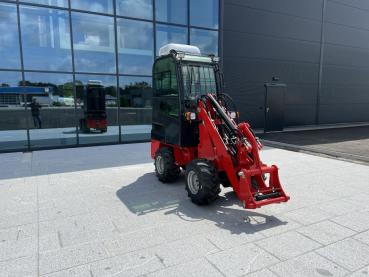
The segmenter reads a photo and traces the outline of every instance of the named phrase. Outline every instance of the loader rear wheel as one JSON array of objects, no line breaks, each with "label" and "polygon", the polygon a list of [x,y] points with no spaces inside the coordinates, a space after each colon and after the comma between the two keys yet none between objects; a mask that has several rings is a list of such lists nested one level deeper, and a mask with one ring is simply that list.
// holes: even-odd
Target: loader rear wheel
[{"label": "loader rear wheel", "polygon": [[175,163],[174,155],[173,154],[172,150],[166,147],[162,147],[164,148],[161,148],[156,152],[154,166],[155,164],[155,171],[157,176],[160,181],[165,183],[167,182],[171,182],[175,181],[178,177],[180,173],[180,169]]},{"label": "loader rear wheel", "polygon": [[206,205],[211,203],[217,198],[220,191],[219,181],[218,181],[216,169],[211,161],[203,159],[194,160],[187,166],[185,175],[186,181],[186,189],[190,198],[191,198],[192,202],[198,205]]}]

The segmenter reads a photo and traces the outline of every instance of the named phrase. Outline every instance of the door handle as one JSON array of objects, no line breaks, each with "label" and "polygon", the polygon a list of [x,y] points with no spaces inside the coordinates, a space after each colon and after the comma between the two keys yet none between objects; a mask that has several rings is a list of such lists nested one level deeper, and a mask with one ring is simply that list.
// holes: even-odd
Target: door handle
[{"label": "door handle", "polygon": [[266,109],[267,114],[269,112],[270,108],[268,106]]}]

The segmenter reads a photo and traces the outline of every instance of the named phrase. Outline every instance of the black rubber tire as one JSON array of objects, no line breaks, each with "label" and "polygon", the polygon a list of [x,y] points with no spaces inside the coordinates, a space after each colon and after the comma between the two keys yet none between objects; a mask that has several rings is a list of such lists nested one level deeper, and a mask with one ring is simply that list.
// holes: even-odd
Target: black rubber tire
[{"label": "black rubber tire", "polygon": [[218,172],[218,175],[219,181],[222,185],[224,187],[232,187],[232,185],[228,178],[228,177],[225,171],[221,171],[223,172]]},{"label": "black rubber tire", "polygon": [[[214,166],[212,162],[205,159],[196,159],[186,166],[186,171],[185,175],[186,181],[186,190],[193,203],[200,205],[206,205],[211,203],[217,199],[218,195],[221,191],[220,186],[218,179],[218,175]],[[199,188],[197,193],[193,193],[190,188],[188,179],[191,171],[197,174],[199,182]]]},{"label": "black rubber tire", "polygon": [[[158,149],[155,155],[155,163],[154,161],[155,168],[155,172],[158,178],[161,182],[166,183],[174,182],[178,177],[180,173],[180,167],[175,164],[175,161],[172,149],[165,147]],[[161,173],[159,169],[158,171],[157,162],[160,156],[163,160],[163,169]]]}]

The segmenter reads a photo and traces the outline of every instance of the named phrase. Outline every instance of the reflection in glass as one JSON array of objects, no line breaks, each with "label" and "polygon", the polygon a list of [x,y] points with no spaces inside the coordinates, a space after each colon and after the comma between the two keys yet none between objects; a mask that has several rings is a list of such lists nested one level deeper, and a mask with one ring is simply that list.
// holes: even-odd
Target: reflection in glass
[{"label": "reflection in glass", "polygon": [[68,0],[22,0],[22,2],[26,2],[38,4],[53,6],[61,7],[66,8],[68,8]]},{"label": "reflection in glass", "polygon": [[[13,72],[7,71],[1,72],[0,70],[0,108],[19,107],[23,106],[22,105],[22,96],[18,90],[17,92],[17,87],[21,84],[22,78],[21,73],[19,72]],[[4,127],[4,126],[5,125],[0,123],[0,130]],[[0,117],[1,121],[2,117]]]},{"label": "reflection in glass", "polygon": [[147,19],[152,19],[152,0],[116,0],[117,2],[117,14],[123,16],[138,18]]},{"label": "reflection in glass", "polygon": [[198,46],[203,54],[213,54],[217,56],[218,56],[218,31],[211,31],[198,29],[194,29],[192,28],[190,32],[190,37],[191,45],[193,45]]},{"label": "reflection in glass", "polygon": [[0,4],[0,64],[0,68],[7,69],[20,69],[20,55],[18,34],[18,30],[17,23],[18,25],[16,6],[13,4]]},{"label": "reflection in glass", "polygon": [[[77,118],[79,123],[80,135],[80,143],[84,144],[89,143],[101,143],[118,142],[119,134],[119,130],[117,116],[117,108],[118,104],[117,93],[117,81],[115,76],[91,75],[80,74],[76,76],[76,90]],[[86,120],[90,120],[94,126],[86,128],[83,124]],[[105,103],[101,103],[102,98],[104,98]]]},{"label": "reflection in glass", "polygon": [[125,76],[120,78],[120,106],[123,107],[146,108],[151,108],[152,86],[152,79],[149,77],[140,78],[142,77],[131,77]]},{"label": "reflection in glass", "polygon": [[162,24],[158,24],[156,25],[157,45],[157,54],[159,53],[160,47],[161,47],[166,44],[171,43],[188,44],[187,28],[186,27],[182,27],[172,26]]},{"label": "reflection in glass", "polygon": [[77,13],[72,13],[73,31],[73,35],[75,58],[75,66],[77,72],[115,73],[116,69],[115,56],[115,46],[114,25],[113,18],[105,16]]},{"label": "reflection in glass", "polygon": [[71,8],[74,9],[84,10],[93,12],[106,13],[113,13],[113,4],[112,0],[72,0],[71,3]]},{"label": "reflection in glass", "polygon": [[118,42],[119,64],[119,70],[120,74],[147,75],[151,75],[151,69],[153,61],[153,27],[152,23],[125,19],[118,19]]},{"label": "reflection in glass", "polygon": [[76,133],[75,108],[73,79],[71,74],[29,73],[26,72],[24,85],[27,92],[27,104],[28,108],[27,112],[29,121],[31,144],[37,147],[69,145],[76,144]]},{"label": "reflection in glass", "polygon": [[205,27],[210,28],[219,29],[219,0],[190,0],[190,22],[191,26]]},{"label": "reflection in glass", "polygon": [[172,23],[183,24],[187,24],[187,0],[175,0],[177,1],[169,0],[156,0],[155,9],[156,7],[156,20],[158,21]]},{"label": "reflection in glass", "polygon": [[8,71],[4,72],[0,72],[0,150],[13,150],[26,148],[27,144],[27,135],[26,131],[27,127],[26,114],[25,107],[23,106],[24,100],[24,95],[20,86],[22,78],[20,72],[12,72]]},{"label": "reflection in glass", "polygon": [[150,138],[152,108],[151,110],[152,87],[152,79],[148,77],[135,77],[121,76],[119,80],[120,84],[120,123],[122,126],[122,141],[133,141],[146,140]]},{"label": "reflection in glass", "polygon": [[71,48],[69,26],[69,19],[68,12],[64,11],[45,8],[21,6],[20,11],[24,64],[25,69],[34,69],[60,71],[72,71]]}]

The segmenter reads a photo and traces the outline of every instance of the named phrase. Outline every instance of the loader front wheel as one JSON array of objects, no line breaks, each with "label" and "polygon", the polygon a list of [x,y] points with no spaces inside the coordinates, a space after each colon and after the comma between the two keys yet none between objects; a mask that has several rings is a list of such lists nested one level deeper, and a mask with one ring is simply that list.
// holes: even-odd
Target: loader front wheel
[{"label": "loader front wheel", "polygon": [[166,183],[170,182],[174,182],[178,177],[180,173],[180,169],[175,163],[174,155],[172,150],[166,147],[162,147],[164,148],[161,148],[156,152],[154,166],[155,164],[155,171],[157,176],[160,181]]},{"label": "loader front wheel", "polygon": [[186,168],[185,179],[186,177],[186,189],[190,198],[191,198],[192,202],[198,205],[206,205],[211,203],[217,198],[220,191],[219,181],[217,179],[217,175],[216,170],[212,162],[204,159],[198,159],[192,161]]}]

